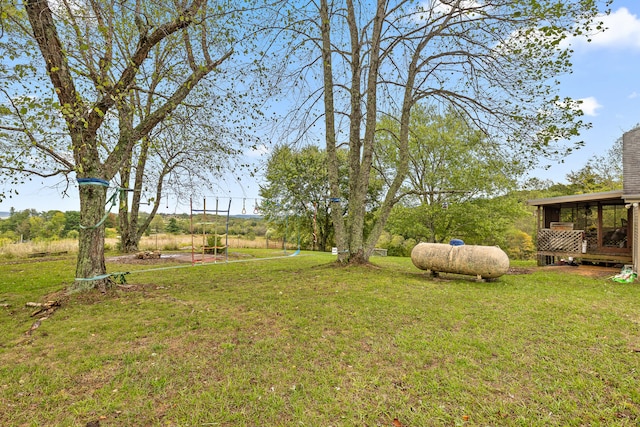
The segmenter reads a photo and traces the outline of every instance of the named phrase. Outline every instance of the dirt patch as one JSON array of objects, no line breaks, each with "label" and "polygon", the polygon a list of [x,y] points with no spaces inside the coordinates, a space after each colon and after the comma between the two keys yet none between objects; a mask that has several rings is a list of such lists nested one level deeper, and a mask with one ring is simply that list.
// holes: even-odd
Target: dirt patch
[{"label": "dirt patch", "polygon": [[[206,263],[223,262],[227,260],[223,254],[216,255],[208,254],[196,253],[192,256],[191,252],[186,253],[162,253],[159,258],[139,259],[136,254],[130,254],[117,256],[106,258],[106,262],[110,263],[119,264],[147,265],[170,264],[174,263],[178,264],[195,262],[198,263],[202,262]],[[242,259],[253,258],[253,256],[248,254],[242,253],[230,252],[227,259],[230,261]]]},{"label": "dirt patch", "polygon": [[620,268],[614,267],[608,267],[592,265],[580,265],[576,266],[566,265],[549,265],[551,266],[537,267],[544,270],[551,270],[561,272],[567,274],[576,274],[587,277],[600,278],[613,276],[620,272]]},{"label": "dirt patch", "polygon": [[531,268],[524,268],[510,267],[508,270],[507,274],[511,275],[530,274],[534,272],[535,270]]},{"label": "dirt patch", "polygon": [[616,267],[608,267],[593,265],[579,265],[575,266],[569,265],[550,265],[548,266],[536,267],[528,268],[510,267],[507,274],[512,275],[531,274],[537,271],[541,270],[556,271],[565,274],[575,274],[587,277],[599,278],[610,277],[620,272],[620,268]]}]

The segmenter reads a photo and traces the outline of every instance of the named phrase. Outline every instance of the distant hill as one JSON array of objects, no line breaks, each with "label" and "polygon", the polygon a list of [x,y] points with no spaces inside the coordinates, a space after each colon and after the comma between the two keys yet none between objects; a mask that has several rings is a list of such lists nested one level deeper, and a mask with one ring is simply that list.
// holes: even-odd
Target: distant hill
[{"label": "distant hill", "polygon": [[263,218],[263,216],[261,215],[253,214],[255,215],[249,214],[239,214],[235,215],[231,214],[230,217],[231,218],[244,219],[255,219],[259,220]]},{"label": "distant hill", "polygon": [[[263,216],[262,215],[250,214],[239,214],[235,215],[230,215],[231,218],[246,219],[254,219],[259,220],[263,218]],[[10,212],[4,212],[0,211],[0,219],[5,219],[10,217]],[[173,216],[170,214],[159,214],[159,216]],[[188,212],[187,214],[183,214],[188,216]]]}]

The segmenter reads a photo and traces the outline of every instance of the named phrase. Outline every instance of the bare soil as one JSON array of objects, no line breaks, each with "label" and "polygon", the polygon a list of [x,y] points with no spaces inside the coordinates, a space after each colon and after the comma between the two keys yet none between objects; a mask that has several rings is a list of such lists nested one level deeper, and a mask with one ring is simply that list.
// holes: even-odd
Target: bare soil
[{"label": "bare soil", "polygon": [[[160,258],[139,259],[136,254],[130,254],[111,257],[106,259],[107,262],[119,264],[157,265],[159,264],[176,263],[180,263],[203,262],[207,263],[216,262],[224,262],[225,258],[224,254],[215,256],[212,254],[205,254],[203,258],[203,253],[195,253],[192,260],[192,254],[190,253],[162,253]],[[236,260],[245,257],[250,257],[249,255],[229,252],[228,257],[229,260]]]},{"label": "bare soil", "polygon": [[507,274],[515,275],[522,274],[530,274],[539,270],[551,270],[569,274],[576,274],[587,277],[599,278],[612,276],[620,272],[620,267],[610,267],[594,265],[579,265],[575,266],[569,265],[549,265],[549,266],[525,268],[511,267]]},{"label": "bare soil", "polygon": [[577,266],[565,265],[550,265],[552,266],[537,267],[541,269],[557,271],[569,274],[576,274],[588,277],[601,278],[613,276],[620,272],[621,267],[610,267],[594,265],[581,265]]}]

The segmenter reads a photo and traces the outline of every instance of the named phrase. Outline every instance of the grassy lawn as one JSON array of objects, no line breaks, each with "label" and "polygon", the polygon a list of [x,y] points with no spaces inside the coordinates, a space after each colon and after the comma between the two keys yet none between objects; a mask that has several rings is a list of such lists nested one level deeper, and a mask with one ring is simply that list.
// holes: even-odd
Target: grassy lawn
[{"label": "grassy lawn", "polygon": [[295,257],[159,270],[159,265],[109,265],[109,271],[156,269],[127,275],[128,283],[106,294],[78,293],[66,297],[62,306],[29,335],[25,334],[36,321],[26,301],[44,302],[73,281],[74,259],[0,263],[0,303],[10,305],[0,309],[0,426],[83,426],[95,420],[102,426],[528,426],[636,426],[640,421],[640,286],[534,267],[526,274],[508,274],[494,282],[480,283],[464,277],[429,278],[406,258],[373,258],[374,266],[337,268],[330,255],[305,253]]}]

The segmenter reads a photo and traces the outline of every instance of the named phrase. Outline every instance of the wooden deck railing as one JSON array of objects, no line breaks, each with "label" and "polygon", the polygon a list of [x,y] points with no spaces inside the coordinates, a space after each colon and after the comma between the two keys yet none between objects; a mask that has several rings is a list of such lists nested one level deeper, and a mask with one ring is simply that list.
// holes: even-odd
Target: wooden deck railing
[{"label": "wooden deck railing", "polygon": [[537,247],[538,265],[547,265],[556,263],[559,259],[569,257],[577,258],[583,261],[588,261],[602,263],[628,263],[632,262],[632,256],[630,248],[614,248],[598,247],[597,239],[593,238],[587,238],[587,245],[586,252],[582,252],[582,245],[585,238],[585,233],[581,230],[561,230],[539,229]]},{"label": "wooden deck railing", "polygon": [[540,229],[538,232],[538,251],[543,252],[581,253],[582,249],[582,244],[584,237],[584,232],[581,230],[562,230]]}]

